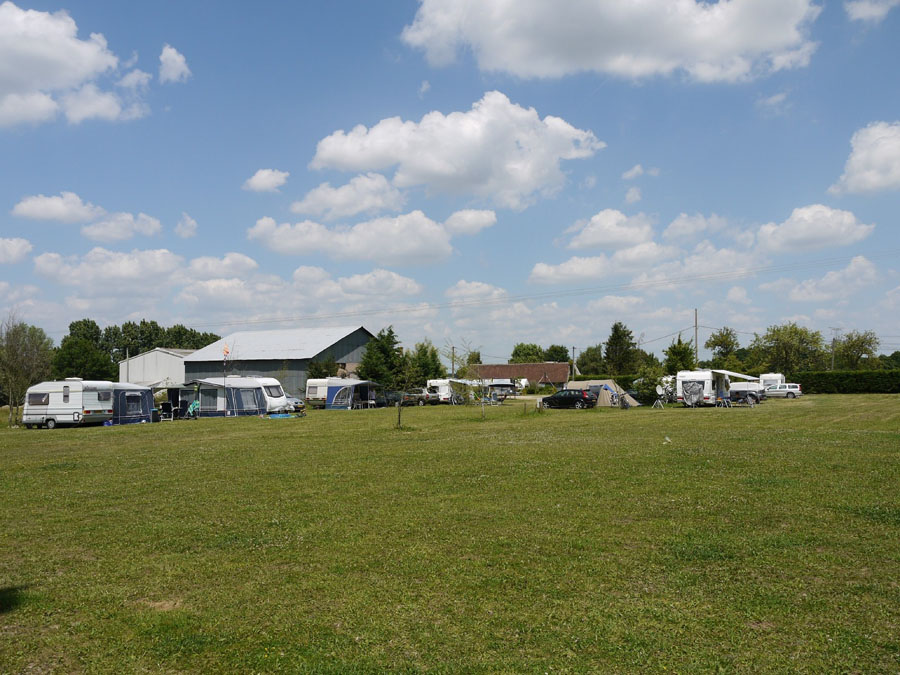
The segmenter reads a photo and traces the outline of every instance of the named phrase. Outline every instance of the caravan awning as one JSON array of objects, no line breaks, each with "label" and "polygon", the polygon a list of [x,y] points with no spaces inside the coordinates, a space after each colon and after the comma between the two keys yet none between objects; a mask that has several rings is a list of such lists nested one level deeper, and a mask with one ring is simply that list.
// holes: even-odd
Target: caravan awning
[{"label": "caravan awning", "polygon": [[750,381],[757,381],[760,379],[757,377],[743,374],[731,371],[718,369],[712,369],[711,372],[723,374],[727,375],[731,378],[735,378]]}]

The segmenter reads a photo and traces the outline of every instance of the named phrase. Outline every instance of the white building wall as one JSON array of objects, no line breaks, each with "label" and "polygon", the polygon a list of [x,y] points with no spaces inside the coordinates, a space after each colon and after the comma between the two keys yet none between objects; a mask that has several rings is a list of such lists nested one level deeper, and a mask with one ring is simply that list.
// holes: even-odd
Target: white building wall
[{"label": "white building wall", "polygon": [[119,362],[119,382],[127,382],[149,386],[167,379],[172,384],[183,383],[185,379],[184,356],[161,349],[155,349]]}]

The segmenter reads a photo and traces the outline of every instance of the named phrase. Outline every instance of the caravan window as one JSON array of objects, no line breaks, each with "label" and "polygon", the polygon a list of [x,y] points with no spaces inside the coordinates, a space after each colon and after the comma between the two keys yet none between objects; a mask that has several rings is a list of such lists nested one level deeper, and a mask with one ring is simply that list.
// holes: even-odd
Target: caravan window
[{"label": "caravan window", "polygon": [[217,399],[218,397],[216,389],[201,389],[200,394],[200,404],[201,410],[217,410]]},{"label": "caravan window", "polygon": [[281,387],[277,385],[271,385],[269,386],[265,386],[264,388],[269,397],[278,398],[284,396],[284,393]]},{"label": "caravan window", "polygon": [[49,393],[30,393],[27,398],[27,402],[29,406],[45,406],[49,404]]},{"label": "caravan window", "polygon": [[238,398],[240,409],[246,410],[257,409],[258,407],[256,396],[256,390],[251,388],[249,389],[240,389]]},{"label": "caravan window", "polygon": [[98,401],[104,402],[105,401],[111,401],[111,397],[112,391],[98,391],[97,394]]},{"label": "caravan window", "polygon": [[308,386],[307,397],[315,397],[318,395],[317,392],[317,386]]},{"label": "caravan window", "polygon": [[70,394],[70,387],[68,386],[64,386],[63,389],[63,400],[64,404],[69,402]]},{"label": "caravan window", "polygon": [[125,398],[126,406],[126,415],[138,415],[142,414],[141,397],[140,393],[127,393]]}]

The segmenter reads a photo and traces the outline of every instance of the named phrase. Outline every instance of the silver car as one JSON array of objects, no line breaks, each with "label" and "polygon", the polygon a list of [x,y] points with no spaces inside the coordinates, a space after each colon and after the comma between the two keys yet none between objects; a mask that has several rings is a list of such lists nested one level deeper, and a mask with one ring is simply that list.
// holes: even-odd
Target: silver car
[{"label": "silver car", "polygon": [[778,384],[767,387],[765,391],[767,397],[772,398],[777,398],[779,397],[792,399],[804,395],[801,389],[801,385],[794,383],[787,383],[785,384]]}]

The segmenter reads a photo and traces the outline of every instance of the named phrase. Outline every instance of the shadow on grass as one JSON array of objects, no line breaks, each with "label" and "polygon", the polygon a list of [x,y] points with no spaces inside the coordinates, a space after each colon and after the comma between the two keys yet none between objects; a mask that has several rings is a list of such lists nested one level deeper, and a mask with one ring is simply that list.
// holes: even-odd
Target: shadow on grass
[{"label": "shadow on grass", "polygon": [[24,602],[23,592],[29,588],[27,585],[25,586],[12,586],[0,588],[0,615],[11,612],[19,607]]}]

